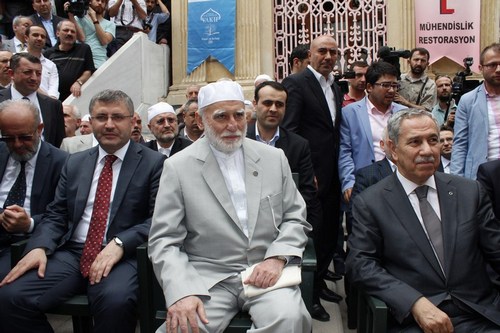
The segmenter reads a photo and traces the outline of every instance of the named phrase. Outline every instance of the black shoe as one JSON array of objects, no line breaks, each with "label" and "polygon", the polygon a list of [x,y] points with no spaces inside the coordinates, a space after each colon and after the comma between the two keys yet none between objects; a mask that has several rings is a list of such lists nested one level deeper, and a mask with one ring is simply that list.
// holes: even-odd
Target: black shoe
[{"label": "black shoe", "polygon": [[330,316],[325,309],[320,303],[316,303],[318,304],[313,304],[312,308],[311,313],[310,312],[312,318],[323,322],[326,322],[330,320]]},{"label": "black shoe", "polygon": [[336,303],[340,302],[343,298],[339,295],[333,291],[327,288],[324,288],[320,290],[319,295],[320,298],[327,301]]},{"label": "black shoe", "polygon": [[337,273],[333,272],[329,270],[328,270],[324,277],[322,277],[326,280],[332,281],[333,282],[341,280],[343,277],[343,276]]}]

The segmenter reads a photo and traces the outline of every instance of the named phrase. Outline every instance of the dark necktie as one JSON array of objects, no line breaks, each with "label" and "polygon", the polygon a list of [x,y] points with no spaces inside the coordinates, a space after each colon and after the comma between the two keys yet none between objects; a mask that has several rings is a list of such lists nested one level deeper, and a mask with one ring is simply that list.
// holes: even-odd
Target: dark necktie
[{"label": "dark necktie", "polygon": [[31,101],[30,100],[28,97],[24,96],[23,95],[22,99],[27,101]]},{"label": "dark necktie", "polygon": [[15,182],[14,183],[9,192],[3,206],[4,209],[9,206],[13,205],[17,205],[23,208],[26,195],[26,182],[25,167],[26,161],[20,161],[20,171]]},{"label": "dark necktie", "polygon": [[428,186],[426,184],[415,189],[415,193],[416,193],[419,200],[420,209],[423,221],[428,235],[441,264],[442,267],[444,267],[444,252],[442,232],[442,227],[441,222],[436,213],[430,204],[427,199]]},{"label": "dark necktie", "polygon": [[105,163],[98,180],[91,218],[88,232],[80,262],[80,270],[84,278],[87,277],[89,273],[90,267],[101,250],[104,234],[106,227],[109,210],[113,176],[112,165],[117,158],[115,155],[107,155],[105,158]]}]

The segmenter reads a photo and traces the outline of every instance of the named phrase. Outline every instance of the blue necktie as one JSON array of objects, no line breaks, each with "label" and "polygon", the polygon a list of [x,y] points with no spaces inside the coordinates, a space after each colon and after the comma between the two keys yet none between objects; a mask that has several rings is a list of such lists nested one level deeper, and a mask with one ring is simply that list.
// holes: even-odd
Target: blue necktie
[{"label": "blue necktie", "polygon": [[4,203],[3,207],[4,209],[9,206],[13,205],[17,205],[23,207],[26,195],[26,182],[25,167],[26,161],[21,161],[20,164],[21,166],[20,171],[16,180],[9,192],[7,198]]}]

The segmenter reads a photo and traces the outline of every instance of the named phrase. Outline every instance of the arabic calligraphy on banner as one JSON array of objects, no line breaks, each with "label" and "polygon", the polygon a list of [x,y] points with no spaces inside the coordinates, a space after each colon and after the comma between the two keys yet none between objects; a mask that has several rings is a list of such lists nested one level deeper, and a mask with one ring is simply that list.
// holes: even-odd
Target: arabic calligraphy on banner
[{"label": "arabic calligraphy on banner", "polygon": [[236,6],[236,0],[188,0],[188,55],[187,74],[190,74],[210,56],[216,59],[232,73],[234,74],[235,58],[235,28]]}]

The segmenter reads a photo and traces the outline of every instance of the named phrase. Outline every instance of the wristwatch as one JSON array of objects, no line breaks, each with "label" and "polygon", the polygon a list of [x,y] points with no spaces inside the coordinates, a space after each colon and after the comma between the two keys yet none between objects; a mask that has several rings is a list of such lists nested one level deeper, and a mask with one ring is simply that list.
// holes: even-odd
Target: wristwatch
[{"label": "wristwatch", "polygon": [[123,243],[118,237],[114,237],[113,239],[116,244],[120,247],[123,248]]},{"label": "wristwatch", "polygon": [[284,256],[275,256],[274,258],[279,260],[284,261],[285,265],[288,263],[288,258]]},{"label": "wristwatch", "polygon": [[79,78],[76,82],[81,86],[83,86],[83,83]]}]

